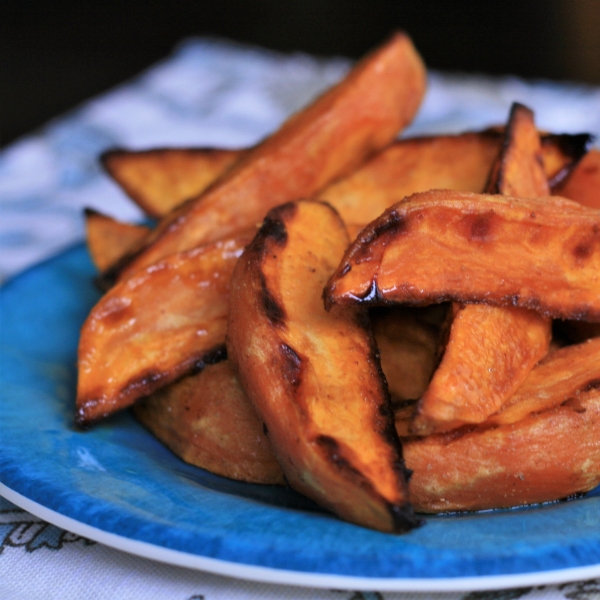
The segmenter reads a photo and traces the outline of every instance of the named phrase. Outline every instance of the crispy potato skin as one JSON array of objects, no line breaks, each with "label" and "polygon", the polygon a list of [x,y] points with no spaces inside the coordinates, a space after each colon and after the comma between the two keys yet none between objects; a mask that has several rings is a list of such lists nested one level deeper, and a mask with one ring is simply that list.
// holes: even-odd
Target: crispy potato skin
[{"label": "crispy potato skin", "polygon": [[[334,179],[351,171],[372,154],[389,144],[401,129],[412,120],[424,94],[426,83],[425,67],[407,35],[399,33],[393,36],[388,42],[360,61],[342,82],[333,87],[308,107],[293,116],[273,135],[253,149],[222,178],[204,194],[187,203],[163,221],[135,256],[127,259],[130,263],[121,276],[126,277],[139,268],[153,263],[166,255],[233,234],[259,223],[270,208],[284,202],[313,194]],[[111,275],[115,276],[124,268],[123,264],[115,266]]]},{"label": "crispy potato skin", "polygon": [[221,476],[252,483],[271,484],[284,484],[283,473],[273,453],[261,423],[242,389],[229,361],[225,360],[207,367],[201,372],[174,383],[135,404],[133,410],[137,419],[178,456],[187,462]]},{"label": "crispy potato skin", "polygon": [[223,359],[228,309],[229,281],[236,261],[250,238],[250,234],[170,256],[118,285],[105,295],[92,310],[82,328],[78,353],[78,378],[76,423],[86,425],[130,405],[137,399],[187,374],[200,370],[207,364]]},{"label": "crispy potato skin", "polygon": [[143,226],[119,222],[113,218],[91,209],[85,209],[86,239],[88,248],[92,261],[99,271],[102,272],[119,259],[148,234],[149,229]]},{"label": "crispy potato skin", "polygon": [[[501,196],[459,193],[445,190],[434,190],[414,195],[391,208],[363,230],[348,249],[340,265],[327,284],[324,294],[326,305],[362,303],[366,305],[403,302],[419,305],[443,301],[476,302],[533,309],[552,317],[600,321],[600,212],[555,196],[537,199],[519,199]],[[515,246],[523,250],[515,254]]]},{"label": "crispy potato skin", "polygon": [[414,471],[410,484],[411,499],[417,511],[427,513],[479,510],[508,507],[554,501],[593,489],[600,481],[600,390],[595,389],[580,396],[576,405],[568,403],[538,414],[532,415],[512,424],[491,428],[479,427],[467,432],[461,431],[403,440],[406,465]]},{"label": "crispy potato skin", "polygon": [[328,313],[323,308],[321,294],[324,283],[341,256],[348,241],[343,223],[330,207],[320,202],[305,201],[283,205],[270,212],[257,236],[239,260],[232,278],[231,307],[227,340],[228,355],[238,372],[242,385],[264,423],[275,453],[290,485],[348,521],[384,531],[403,531],[418,524],[407,501],[405,473],[389,400],[366,313],[354,308],[340,308]]},{"label": "crispy potato skin", "polygon": [[116,149],[106,152],[101,157],[101,163],[110,176],[118,183],[135,203],[149,216],[157,218],[161,217],[190,198],[200,194],[238,160],[243,156],[246,151],[207,148],[165,149],[158,148],[144,151],[131,151]]}]

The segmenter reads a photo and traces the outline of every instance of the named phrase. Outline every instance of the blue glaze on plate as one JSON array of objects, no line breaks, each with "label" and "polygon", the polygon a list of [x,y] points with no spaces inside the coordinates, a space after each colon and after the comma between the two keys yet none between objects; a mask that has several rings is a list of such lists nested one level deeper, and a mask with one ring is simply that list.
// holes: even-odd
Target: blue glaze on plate
[{"label": "blue glaze on plate", "polygon": [[196,555],[238,563],[304,572],[385,578],[437,578],[516,574],[600,564],[600,494],[598,489],[581,499],[542,507],[477,514],[427,518],[424,527],[401,536],[383,534],[339,521],[290,490],[232,482],[181,462],[133,420],[127,412],[84,433],[72,426],[76,376],[76,352],[79,328],[98,296],[91,282],[95,272],[83,247],[78,247],[19,276],[0,289],[0,481],[23,496],[72,519],[121,536]]}]

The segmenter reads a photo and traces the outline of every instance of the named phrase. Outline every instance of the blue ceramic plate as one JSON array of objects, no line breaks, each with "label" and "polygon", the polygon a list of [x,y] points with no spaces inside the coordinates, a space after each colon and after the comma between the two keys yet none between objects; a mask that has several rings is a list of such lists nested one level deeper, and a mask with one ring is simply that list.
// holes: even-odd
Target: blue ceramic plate
[{"label": "blue ceramic plate", "polygon": [[180,462],[125,412],[85,433],[73,429],[78,330],[98,295],[91,282],[95,273],[83,247],[78,247],[17,277],[0,290],[1,346],[0,363],[0,491],[17,504],[58,525],[119,548],[158,560],[257,580],[319,586],[389,590],[440,590],[484,588],[563,581],[600,575],[600,490],[577,500],[535,508],[457,516],[427,518],[424,527],[401,536],[378,533],[340,521],[289,490],[231,482]]}]

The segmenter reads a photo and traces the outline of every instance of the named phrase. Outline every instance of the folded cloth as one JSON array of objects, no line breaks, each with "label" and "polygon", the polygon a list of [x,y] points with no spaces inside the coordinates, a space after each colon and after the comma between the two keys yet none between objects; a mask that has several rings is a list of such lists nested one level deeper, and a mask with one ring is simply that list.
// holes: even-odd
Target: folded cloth
[{"label": "folded cloth", "polygon": [[[275,129],[290,114],[345,74],[351,63],[343,58],[321,59],[301,54],[285,55],[212,39],[191,39],[182,43],[169,58],[146,71],[134,80],[88,102],[0,152],[0,281],[83,239],[82,208],[88,206],[125,220],[140,219],[141,214],[99,167],[98,154],[114,146],[135,149],[175,146],[245,147],[253,144]],[[359,600],[426,598],[454,599],[497,598],[560,598],[591,597],[600,594],[600,583],[591,581],[552,587],[484,593],[435,594],[356,592],[308,589],[247,582],[179,568],[124,554],[54,527],[0,498],[0,598],[176,598],[182,600],[232,598],[299,598]],[[538,127],[557,132],[589,132],[600,136],[600,89],[574,85],[432,72],[428,94],[416,121],[403,135],[456,132],[504,123],[513,100],[534,108]]]}]

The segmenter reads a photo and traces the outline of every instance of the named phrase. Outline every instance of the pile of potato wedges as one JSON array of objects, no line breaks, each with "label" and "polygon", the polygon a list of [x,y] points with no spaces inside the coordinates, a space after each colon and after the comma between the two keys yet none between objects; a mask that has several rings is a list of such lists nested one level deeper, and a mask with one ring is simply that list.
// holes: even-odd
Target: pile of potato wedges
[{"label": "pile of potato wedges", "polygon": [[289,485],[347,521],[386,532],[404,532],[422,523],[418,514],[499,508],[556,501],[584,493],[600,483],[600,151],[589,148],[592,136],[539,132],[531,109],[514,103],[505,125],[478,132],[397,140],[399,132],[412,121],[426,92],[426,68],[408,37],[400,32],[363,59],[343,79],[256,146],[241,150],[196,148],[108,151],[101,160],[108,173],[157,225],[152,227],[122,223],[90,209],[86,212],[87,242],[104,294],[81,327],[75,423],[84,428],[130,406],[141,423],[185,461],[222,476],[253,483]]}]

